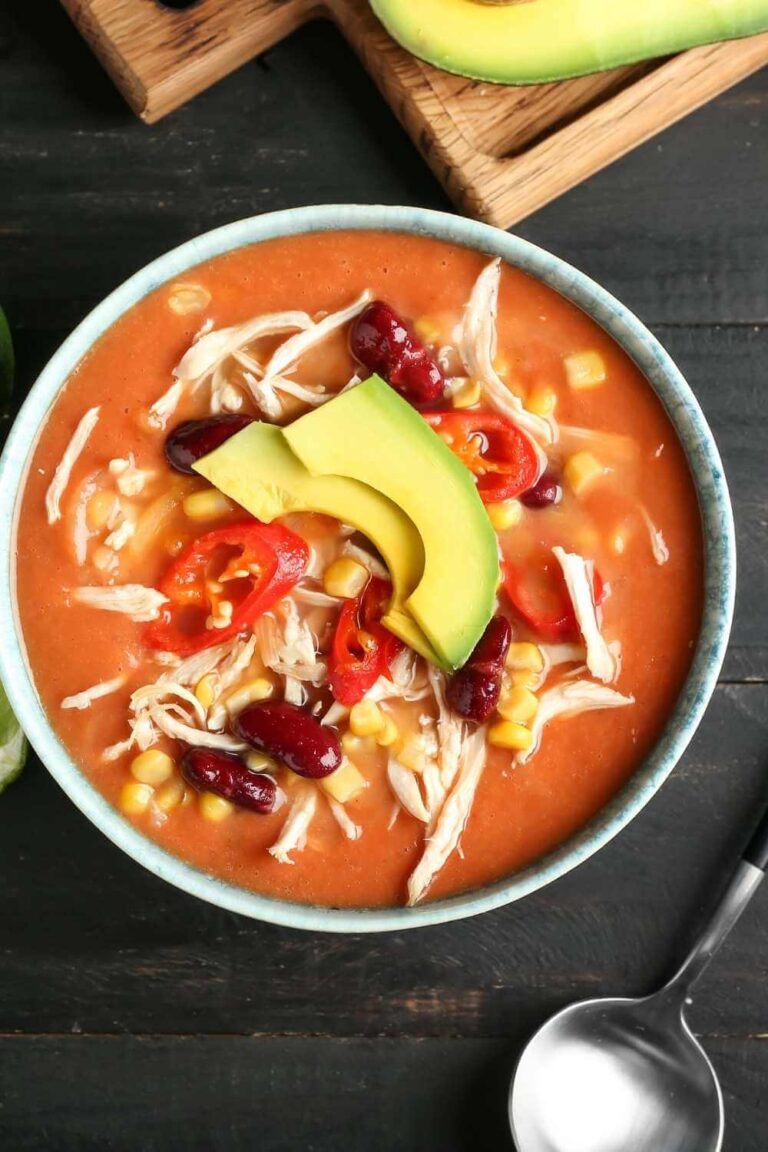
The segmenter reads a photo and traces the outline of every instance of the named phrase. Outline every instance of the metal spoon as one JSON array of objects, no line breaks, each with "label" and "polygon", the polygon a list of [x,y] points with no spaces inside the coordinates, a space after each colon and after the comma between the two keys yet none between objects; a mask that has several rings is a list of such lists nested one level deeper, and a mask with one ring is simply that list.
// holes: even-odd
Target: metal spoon
[{"label": "metal spoon", "polygon": [[684,1014],[688,993],[738,919],[764,877],[768,862],[768,815],[766,811],[712,917],[676,975],[657,994],[641,999],[603,999],[580,1002],[556,1014],[535,1034],[521,1054],[509,1091],[509,1117],[518,1152],[717,1152],[722,1148],[724,1121],[722,1093],[713,1066],[686,1023]]}]

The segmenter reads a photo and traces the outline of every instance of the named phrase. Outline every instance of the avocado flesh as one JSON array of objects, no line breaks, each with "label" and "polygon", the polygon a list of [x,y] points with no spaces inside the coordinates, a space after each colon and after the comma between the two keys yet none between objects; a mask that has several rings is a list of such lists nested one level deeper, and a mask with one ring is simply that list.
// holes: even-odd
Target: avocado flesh
[{"label": "avocado flesh", "polygon": [[443,69],[477,79],[506,84],[537,84],[578,76],[676,52],[706,43],[748,36],[768,29],[768,7],[764,0],[649,0],[638,4],[623,0],[530,0],[506,4],[458,0],[371,0],[372,8],[394,39],[415,55]]},{"label": "avocado flesh", "polygon": [[416,411],[379,377],[374,376],[283,429],[289,445],[314,476],[344,475],[384,494],[408,516],[422,538],[425,558],[423,576],[404,604],[415,619],[445,663],[454,669],[464,663],[478,641],[494,611],[499,575],[497,539],[470,473]]},{"label": "avocado flesh", "polygon": [[259,519],[267,523],[292,512],[313,511],[332,516],[355,527],[370,539],[382,556],[392,578],[393,599],[385,621],[388,628],[408,645],[434,664],[444,664],[403,604],[420,582],[424,567],[424,551],[421,538],[408,517],[386,497],[367,486],[341,476],[313,477],[291,450],[280,427],[256,422],[245,428],[195,464],[195,470],[218,489]]}]

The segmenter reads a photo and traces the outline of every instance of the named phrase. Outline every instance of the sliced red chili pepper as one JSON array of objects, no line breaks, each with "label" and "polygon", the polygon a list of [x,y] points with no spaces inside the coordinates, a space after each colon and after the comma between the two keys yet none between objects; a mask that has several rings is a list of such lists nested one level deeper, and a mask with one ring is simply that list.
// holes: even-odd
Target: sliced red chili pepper
[{"label": "sliced red chili pepper", "polygon": [[537,454],[531,441],[514,425],[499,414],[485,411],[440,411],[431,413],[424,413],[424,417],[466,467],[475,475],[479,494],[485,503],[492,503],[512,498],[529,489],[536,480],[539,469]]},{"label": "sliced red chili pepper", "polygon": [[335,699],[346,706],[357,703],[382,675],[386,676],[396,655],[404,648],[404,644],[381,624],[381,618],[388,606],[392,591],[390,582],[373,576],[357,598],[347,600],[341,609],[334,637],[329,665],[329,682]]},{"label": "sliced red chili pepper", "polygon": [[[545,639],[553,642],[579,640],[580,630],[561,567],[553,556],[546,555],[534,564],[519,565],[507,561],[504,565],[504,589],[513,607],[529,627]],[[599,573],[595,570],[593,584],[594,599],[598,606],[605,599],[605,588]]]},{"label": "sliced red chili pepper", "polygon": [[[194,541],[170,564],[159,582],[158,589],[168,600],[158,619],[147,626],[144,639],[148,646],[185,656],[236,636],[289,592],[303,575],[309,560],[309,547],[301,537],[283,526],[250,520],[213,530]],[[222,627],[206,627],[209,616],[224,618],[217,606],[224,602],[231,605],[231,620]]]}]

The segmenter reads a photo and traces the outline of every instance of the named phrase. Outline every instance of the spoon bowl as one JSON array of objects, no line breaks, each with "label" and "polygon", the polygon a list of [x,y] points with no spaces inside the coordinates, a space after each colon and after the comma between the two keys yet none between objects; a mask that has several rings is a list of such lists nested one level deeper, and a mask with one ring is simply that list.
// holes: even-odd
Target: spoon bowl
[{"label": "spoon bowl", "polygon": [[572,1005],[551,1018],[533,1037],[522,1054],[509,1094],[509,1115],[513,1136],[520,1152],[670,1152],[720,1152],[723,1135],[723,1107],[721,1091],[712,1064],[686,1024],[680,1002],[662,992],[649,998],[591,1000]]}]

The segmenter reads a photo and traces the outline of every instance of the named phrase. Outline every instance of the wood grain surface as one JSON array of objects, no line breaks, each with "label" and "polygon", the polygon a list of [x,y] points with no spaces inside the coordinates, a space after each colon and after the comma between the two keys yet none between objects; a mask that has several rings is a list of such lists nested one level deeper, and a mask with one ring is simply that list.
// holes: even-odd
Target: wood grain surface
[{"label": "wood grain surface", "polygon": [[[765,387],[768,241],[765,226],[767,75],[758,75],[526,221],[520,233],[582,266],[650,323],[689,377],[718,438],[734,498],[740,549],[739,595],[733,639],[721,683],[695,741],[662,791],[624,833],[576,872],[516,905],[465,923],[388,936],[338,938],[280,930],[210,908],[166,886],[125,857],[86,821],[36,762],[0,800],[0,1143],[3,1152],[334,1152],[341,1147],[363,1152],[504,1152],[511,1147],[504,1119],[506,1083],[519,1046],[549,1012],[581,996],[648,991],[667,973],[740,848],[768,790],[768,497],[768,392]],[[21,392],[83,313],[139,265],[196,232],[248,214],[313,201],[380,201],[448,208],[448,201],[341,37],[330,26],[312,25],[152,128],[135,121],[61,11],[52,5],[43,18],[26,0],[7,0],[0,22],[0,292],[17,339]],[[722,1076],[728,1117],[725,1152],[765,1152],[768,1069],[768,889],[760,893],[698,989],[690,1019]]]},{"label": "wood grain surface", "polygon": [[467,213],[504,228],[515,223],[768,62],[768,34],[737,42],[704,46],[672,57],[552,84],[515,87],[479,83],[438,70],[405,52],[385,31],[364,0],[197,0],[194,4],[165,4],[150,0],[60,0],[137,114],[151,124],[277,42],[309,20],[324,17],[333,20],[347,39],[455,204]]}]

